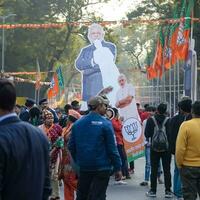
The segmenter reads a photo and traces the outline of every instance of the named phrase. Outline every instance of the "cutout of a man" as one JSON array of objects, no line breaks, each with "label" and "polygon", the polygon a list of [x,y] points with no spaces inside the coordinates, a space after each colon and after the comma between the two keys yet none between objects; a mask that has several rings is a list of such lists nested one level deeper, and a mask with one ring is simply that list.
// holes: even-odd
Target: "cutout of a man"
[{"label": "cutout of a man", "polygon": [[[116,47],[113,43],[104,41],[104,37],[105,33],[102,27],[98,24],[93,23],[88,30],[88,38],[91,44],[82,49],[76,61],[76,67],[82,74],[82,101],[88,101],[92,97],[97,95],[101,90],[110,86],[116,90],[117,86],[117,79],[119,72],[115,64],[116,52]],[[109,98],[109,93],[108,97],[112,105],[115,98],[114,96],[113,100]],[[116,95],[113,91],[109,92],[115,95]]]},{"label": "cutout of a man", "polygon": [[126,76],[124,74],[120,74],[118,78],[118,82],[120,86],[120,88],[117,92],[116,99],[116,105],[115,105],[120,111],[120,115],[123,119],[124,121],[132,117],[135,118],[140,121],[140,116],[139,116],[136,104],[135,95],[135,89],[133,85],[127,82]]}]

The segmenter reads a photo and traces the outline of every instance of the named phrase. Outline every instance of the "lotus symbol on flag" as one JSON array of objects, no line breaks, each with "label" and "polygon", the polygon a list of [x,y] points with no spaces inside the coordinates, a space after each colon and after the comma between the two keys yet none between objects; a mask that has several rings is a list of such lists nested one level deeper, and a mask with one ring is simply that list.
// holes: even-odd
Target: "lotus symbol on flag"
[{"label": "lotus symbol on flag", "polygon": [[139,121],[135,118],[132,117],[128,119],[123,123],[122,133],[124,138],[127,142],[132,143],[136,142],[141,136],[142,132],[142,129],[140,121]]},{"label": "lotus symbol on flag", "polygon": [[132,140],[136,139],[135,134],[138,130],[137,122],[134,122],[128,125],[124,126],[124,128],[127,134],[132,136]]}]

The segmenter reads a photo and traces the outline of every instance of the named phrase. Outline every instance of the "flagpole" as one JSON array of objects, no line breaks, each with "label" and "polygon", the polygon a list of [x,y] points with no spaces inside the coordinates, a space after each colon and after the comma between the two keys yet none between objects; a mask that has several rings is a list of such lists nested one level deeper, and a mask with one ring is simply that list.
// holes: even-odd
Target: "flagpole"
[{"label": "flagpole", "polygon": [[173,112],[175,115],[176,111],[176,64],[174,67],[174,81],[173,79],[174,85],[174,95],[173,102],[174,100],[173,105]]},{"label": "flagpole", "polygon": [[172,109],[172,100],[171,97],[172,99],[171,89],[172,79],[171,81],[172,76],[171,78],[172,74],[171,76],[172,71],[170,67],[169,72],[169,97],[170,111],[170,118],[172,115],[172,111],[171,113]]},{"label": "flagpole", "polygon": [[178,60],[177,63],[177,78],[178,84],[177,82],[178,86],[177,84],[178,90],[178,102],[180,99],[180,64]]}]

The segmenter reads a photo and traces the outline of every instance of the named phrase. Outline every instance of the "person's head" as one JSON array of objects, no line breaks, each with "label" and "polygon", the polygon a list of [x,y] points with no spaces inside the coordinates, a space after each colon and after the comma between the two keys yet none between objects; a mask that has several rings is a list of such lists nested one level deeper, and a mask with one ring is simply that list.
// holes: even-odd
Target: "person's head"
[{"label": "person's head", "polygon": [[105,33],[101,25],[97,24],[98,23],[94,23],[90,25],[88,31],[88,38],[90,42],[91,43],[92,43],[96,40],[103,40],[104,38]]},{"label": "person's head", "polygon": [[162,115],[166,113],[167,109],[167,104],[165,103],[161,103],[157,106],[157,110],[158,114],[162,114]]},{"label": "person's head", "polygon": [[106,111],[106,117],[110,120],[112,120],[114,117],[114,112],[112,108],[110,107],[108,107]]},{"label": "person's head", "polygon": [[138,102],[136,103],[137,109],[140,109],[140,103]]},{"label": "person's head", "polygon": [[192,100],[188,97],[182,97],[181,101],[178,103],[178,106],[181,113],[184,114],[191,113],[192,104]]},{"label": "person's head", "polygon": [[68,115],[69,110],[73,108],[72,107],[70,104],[66,104],[64,107],[64,112]]},{"label": "person's head", "polygon": [[80,119],[81,115],[76,111],[72,109],[70,111],[69,109],[68,117],[68,121],[73,123],[79,119]]},{"label": "person's head", "polygon": [[145,104],[144,106],[145,112],[149,106],[149,104]]},{"label": "person's head", "polygon": [[119,112],[117,108],[114,107],[112,108],[114,112],[114,118],[119,118]]},{"label": "person's head", "polygon": [[200,118],[200,101],[195,101],[192,105],[192,112],[193,118]]},{"label": "person's head", "polygon": [[80,109],[80,105],[78,101],[76,100],[75,100],[71,102],[72,109],[75,109],[73,110],[79,111]]},{"label": "person's head", "polygon": [[25,104],[26,107],[29,108],[33,107],[35,103],[35,101],[33,99],[29,98],[27,98]]},{"label": "person's head", "polygon": [[107,108],[109,104],[109,101],[100,96],[94,96],[96,97],[92,97],[88,102],[88,106],[90,110],[98,113],[101,115],[105,115],[106,113]]},{"label": "person's head", "polygon": [[120,87],[124,87],[126,83],[127,80],[125,75],[124,74],[120,74],[118,77],[118,82],[120,86]]},{"label": "person's head", "polygon": [[46,98],[44,98],[40,100],[39,103],[40,106],[42,110],[48,108],[48,102]]},{"label": "person's head", "polygon": [[30,109],[29,114],[31,119],[35,118],[39,119],[40,115],[40,109],[36,106],[34,106]]},{"label": "person's head", "polygon": [[52,113],[46,109],[44,111],[43,109],[42,116],[43,120],[45,125],[49,127],[53,124],[54,118]]},{"label": "person's head", "polygon": [[157,109],[153,106],[149,106],[145,108],[145,111],[149,113],[151,117],[152,116],[155,114],[156,110]]},{"label": "person's head", "polygon": [[16,104],[14,108],[15,113],[18,115],[20,114],[21,110],[21,106],[18,104]]},{"label": "person's head", "polygon": [[4,115],[6,113],[13,112],[15,106],[16,100],[16,92],[14,84],[10,81],[6,79],[2,78],[0,78],[0,115]]}]

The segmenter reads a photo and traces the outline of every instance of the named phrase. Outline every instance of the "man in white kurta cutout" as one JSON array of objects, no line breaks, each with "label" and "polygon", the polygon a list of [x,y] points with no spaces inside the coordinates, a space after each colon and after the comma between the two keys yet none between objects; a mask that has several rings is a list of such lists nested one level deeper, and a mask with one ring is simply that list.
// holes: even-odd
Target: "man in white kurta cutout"
[{"label": "man in white kurta cutout", "polygon": [[88,101],[91,97],[95,96],[104,89],[110,86],[114,89],[107,95],[107,96],[113,106],[115,102],[116,93],[119,87],[117,81],[117,77],[119,76],[119,72],[117,66],[115,65],[116,53],[116,47],[113,43],[105,41],[104,38],[105,33],[102,27],[98,24],[93,23],[88,30],[88,38],[91,44],[83,48],[80,53],[76,61],[76,67],[82,74],[82,97],[83,101]]},{"label": "man in white kurta cutout", "polygon": [[140,121],[140,118],[137,109],[135,97],[135,89],[132,84],[128,83],[127,82],[126,76],[124,74],[120,74],[118,78],[118,82],[120,86],[120,88],[117,92],[116,99],[116,107],[119,108],[120,114],[120,115],[123,119],[123,121],[124,121],[130,118],[135,118]]}]

